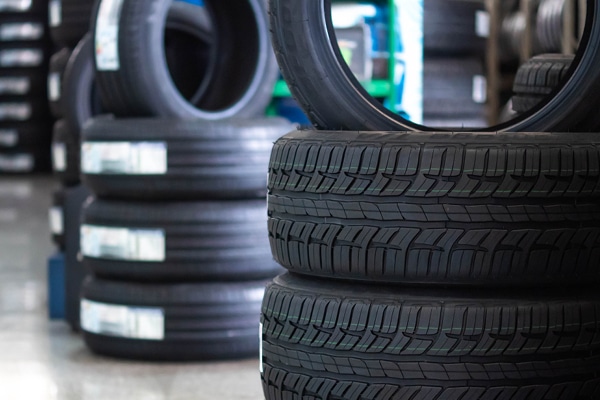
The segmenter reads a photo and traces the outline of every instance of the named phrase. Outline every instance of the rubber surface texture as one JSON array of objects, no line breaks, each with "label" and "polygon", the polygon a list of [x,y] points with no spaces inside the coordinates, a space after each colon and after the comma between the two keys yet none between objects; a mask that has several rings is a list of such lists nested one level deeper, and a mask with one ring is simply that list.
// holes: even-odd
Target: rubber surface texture
[{"label": "rubber surface texture", "polygon": [[84,264],[99,276],[142,281],[241,280],[270,278],[283,271],[270,255],[266,223],[266,207],[263,200],[242,201],[164,202],[123,202],[95,200],[84,206],[82,224],[103,227],[125,228],[134,230],[147,229],[164,231],[165,260],[161,262],[132,261],[111,256],[90,257],[84,253]]},{"label": "rubber surface texture", "polygon": [[[294,126],[284,119],[274,118],[241,119],[218,122],[145,119],[120,119],[98,118],[92,120],[85,128],[83,134],[84,148],[88,148],[96,143],[112,143],[123,142],[138,143],[147,142],[163,144],[166,154],[167,169],[165,173],[145,175],[120,173],[108,170],[104,172],[84,172],[83,180],[99,197],[129,199],[219,199],[264,198],[266,194],[266,178],[270,153],[275,140],[292,130]],[[94,154],[91,150],[83,156],[89,158]]]},{"label": "rubber surface texture", "polygon": [[530,286],[594,284],[600,281],[600,145],[597,134],[487,134],[467,133],[453,134],[350,132],[297,131],[282,138],[275,144],[269,170],[269,235],[274,258],[291,271],[325,277],[434,285],[454,284]]},{"label": "rubber surface texture", "polygon": [[513,109],[519,113],[523,113],[528,111],[544,100],[547,96],[560,87],[570,72],[574,57],[569,55],[555,54],[543,54],[534,57],[520,67],[515,78],[513,89],[515,95],[513,97]]},{"label": "rubber surface texture", "polygon": [[160,308],[164,313],[164,340],[157,341],[132,339],[92,333],[83,331],[83,336],[87,345],[95,352],[113,357],[160,361],[199,361],[217,359],[233,359],[257,356],[259,344],[257,326],[259,321],[260,305],[264,291],[265,282],[227,283],[207,283],[149,284],[117,282],[88,278],[84,283],[82,291],[82,299],[122,306]]},{"label": "rubber surface texture", "polygon": [[600,397],[600,298],[597,291],[538,293],[439,291],[413,291],[406,289],[326,282],[285,275],[277,278],[267,288],[262,310],[263,389],[267,400],[333,399],[356,400],[362,399],[383,400],[393,399],[430,400],[468,399],[487,400],[509,399],[546,400],[591,400]]},{"label": "rubber surface texture", "polygon": [[93,117],[104,113],[105,108],[102,103],[95,79],[94,60],[94,49],[92,35],[87,33],[73,50],[70,58],[65,70],[63,88],[64,118],[73,134],[80,139],[82,127],[87,121]]}]

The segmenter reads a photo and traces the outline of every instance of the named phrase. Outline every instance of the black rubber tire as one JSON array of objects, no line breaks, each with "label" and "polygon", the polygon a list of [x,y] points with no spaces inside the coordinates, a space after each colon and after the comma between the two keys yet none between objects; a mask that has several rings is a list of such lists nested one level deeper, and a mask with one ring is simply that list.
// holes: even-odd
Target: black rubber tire
[{"label": "black rubber tire", "polygon": [[50,26],[50,34],[54,43],[64,46],[74,48],[81,39],[90,29],[90,21],[95,2],[94,0],[58,0],[60,3],[60,20],[58,25]]},{"label": "black rubber tire", "polygon": [[477,34],[476,18],[478,13],[485,11],[484,1],[460,0],[424,0],[424,49],[427,54],[461,55],[472,54],[483,54],[486,48],[486,39]]},{"label": "black rubber tire", "polygon": [[[160,199],[167,200],[264,198],[266,194],[266,177],[271,149],[275,140],[293,129],[293,125],[284,119],[276,118],[265,118],[250,120],[232,120],[217,122],[152,119],[122,119],[98,118],[92,120],[83,130],[83,180],[99,197],[117,199]],[[148,175],[104,170],[96,165],[104,161],[94,159],[94,144],[99,142],[103,144],[113,142],[151,143],[163,145],[166,158],[165,173],[155,173]],[[89,163],[95,166],[95,170],[88,169]]]},{"label": "black rubber tire", "polygon": [[5,149],[30,148],[35,146],[46,147],[50,147],[52,133],[50,127],[52,121],[35,121],[33,122],[0,122],[0,148]]},{"label": "black rubber tire", "polygon": [[[46,69],[48,65],[49,51],[48,46],[44,43],[37,42],[33,43],[25,43],[12,42],[8,43],[3,43],[0,49],[0,72],[9,69],[19,69],[26,71],[29,69],[37,69],[41,68]],[[47,77],[45,73],[43,77]]]},{"label": "black rubber tire", "polygon": [[547,96],[556,91],[569,75],[574,58],[572,55],[553,54],[543,54],[534,57],[520,67],[515,78],[513,89],[514,93],[513,100],[513,109],[519,113],[524,113],[532,109],[545,99]]},{"label": "black rubber tire", "polygon": [[[274,85],[279,73],[270,43],[266,18],[266,0],[206,0],[205,6],[210,18],[206,18],[210,26],[197,26],[210,36],[210,43],[205,43],[209,53],[205,59],[196,60],[199,72],[207,62],[214,67],[204,76],[193,76],[198,85],[182,85],[191,92],[183,96],[166,67],[164,49],[155,43],[162,43],[167,16],[173,0],[124,0],[120,21],[119,47],[120,69],[116,71],[100,71],[97,64],[98,80],[104,102],[110,112],[118,116],[170,117],[188,119],[219,120],[235,117],[249,117],[262,116],[271,99]],[[178,4],[179,7],[200,8],[189,4]],[[180,26],[174,26],[174,30],[181,30]],[[176,25],[181,25],[187,21],[182,20]],[[186,24],[192,26],[193,20]]]},{"label": "black rubber tire", "polygon": [[[261,302],[266,282],[217,283],[151,284],[116,282],[88,278],[84,283],[82,291],[82,299],[112,305],[126,306],[139,309],[157,308],[163,310],[164,320],[164,340],[142,340],[120,337],[113,335],[92,333],[86,330],[85,320],[82,318],[82,329],[85,342],[94,352],[115,357],[132,359],[166,361],[199,361],[215,359],[232,359],[250,357],[256,357],[259,347],[258,326]],[[82,317],[87,311],[82,309]]]},{"label": "black rubber tire", "polygon": [[57,119],[58,119],[64,116],[64,106],[62,98],[62,84],[67,63],[71,54],[71,50],[68,48],[63,48],[52,56],[50,60],[48,79],[48,98],[51,114]]},{"label": "black rubber tire", "polygon": [[0,122],[14,122],[37,121],[47,121],[50,119],[50,115],[47,98],[45,98],[34,96],[0,96]]},{"label": "black rubber tire", "polygon": [[285,136],[275,144],[269,170],[269,235],[275,260],[293,272],[325,277],[431,285],[556,286],[600,283],[600,140],[597,134],[484,134],[468,133],[454,134],[351,132],[340,135],[336,132],[298,131]]},{"label": "black rubber tire", "polygon": [[[63,252],[65,248],[65,235],[64,226],[65,228],[64,219],[65,191],[61,189],[53,191],[52,198],[52,206],[49,212],[49,221],[51,237],[53,243]],[[57,214],[55,218],[57,218],[56,226],[53,227],[52,218],[53,208]]]},{"label": "black rubber tire", "polygon": [[41,147],[31,147],[6,150],[0,149],[0,174],[17,175],[41,172],[47,172],[51,171],[51,159],[49,146]]},{"label": "black rubber tire", "polygon": [[163,202],[125,202],[94,200],[84,206],[82,224],[94,227],[112,227],[136,230],[162,230],[164,245],[164,261],[137,261],[118,254],[118,248],[111,257],[99,250],[91,255],[82,238],[82,250],[85,265],[98,276],[139,281],[157,281],[230,280],[246,280],[271,278],[283,270],[273,261],[269,249],[266,221],[266,204],[261,200],[242,201]]},{"label": "black rubber tire", "polygon": [[78,138],[71,132],[69,127],[65,120],[59,120],[54,124],[52,150],[53,148],[53,168],[54,174],[63,185],[68,186],[73,186],[79,184],[80,180],[80,146]]},{"label": "black rubber tire", "polygon": [[74,49],[65,70],[63,88],[64,94],[63,103],[65,104],[64,117],[71,130],[76,137],[80,138],[82,129],[85,123],[93,117],[105,113],[105,107],[103,107],[99,92],[95,78],[94,61],[94,51],[92,35],[87,33]]},{"label": "black rubber tire", "polygon": [[0,20],[0,42],[20,42],[24,43],[44,40],[46,36],[46,25],[42,15],[28,13],[30,14],[16,15],[6,15],[2,14],[2,18]]},{"label": "black rubber tire", "polygon": [[11,0],[0,0],[0,12],[6,15],[20,15],[26,13],[40,13],[43,15],[47,14],[48,10],[48,0],[33,0],[30,2],[22,2]]},{"label": "black rubber tire", "polygon": [[563,0],[541,0],[537,10],[536,32],[536,36],[541,45],[542,51],[549,53],[552,52],[558,52],[562,50],[563,25],[565,5],[567,3]]},{"label": "black rubber tire", "polygon": [[47,81],[46,76],[47,72],[44,68],[34,69],[25,69],[15,68],[13,69],[2,69],[0,75],[0,96],[14,96],[12,95],[22,96],[29,95],[42,97],[46,98],[47,90]]},{"label": "black rubber tire", "polygon": [[[336,44],[331,41],[329,35],[333,30],[329,9],[331,0],[270,0],[271,27],[275,51],[284,77],[290,87],[292,93],[312,122],[320,129],[360,131],[425,131],[439,130],[416,125],[391,112],[364,90],[347,66]],[[588,1],[588,25],[580,49],[585,49],[576,59],[577,67],[563,89],[553,99],[533,110],[531,114],[506,124],[485,129],[489,131],[587,131],[598,125],[600,115],[587,105],[600,103],[600,92],[597,88],[600,78],[600,47],[593,45],[600,40],[600,7],[596,2]]]},{"label": "black rubber tire", "polygon": [[474,84],[476,76],[485,77],[483,62],[479,59],[470,57],[460,58],[443,58],[426,58],[424,62],[423,97],[423,118],[427,120],[452,118],[456,120],[461,119],[467,119],[479,116],[485,118],[485,104],[474,99]]},{"label": "black rubber tire", "polygon": [[279,276],[267,288],[262,310],[262,381],[266,400],[335,399],[353,400],[366,399],[378,400],[399,399],[422,400],[474,399],[481,400],[516,399],[539,400],[594,400],[600,395],[600,295],[594,290],[572,292],[556,291],[552,293],[476,292],[442,290],[429,291],[327,282],[288,275]]}]

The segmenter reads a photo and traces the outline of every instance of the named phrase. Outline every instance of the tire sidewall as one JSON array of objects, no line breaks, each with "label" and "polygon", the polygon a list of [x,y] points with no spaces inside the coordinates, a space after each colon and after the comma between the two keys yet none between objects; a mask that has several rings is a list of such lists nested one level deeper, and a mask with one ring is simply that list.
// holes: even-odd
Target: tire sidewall
[{"label": "tire sidewall", "polygon": [[[271,0],[273,37],[276,48],[283,49],[289,43],[308,48],[302,55],[294,54],[294,47],[287,56],[280,51],[276,52],[286,81],[294,83],[289,87],[314,124],[321,129],[400,131],[431,131],[440,129],[420,126],[402,119],[385,108],[367,93],[349,73],[349,69],[341,60],[331,43],[332,29],[329,16],[325,15],[332,0],[297,0],[290,2],[283,0]],[[600,7],[588,1],[588,25],[590,22],[588,45],[582,55],[576,58],[577,67],[569,80],[557,95],[530,115],[507,124],[491,127],[484,131],[531,131],[572,130],[591,117],[584,106],[598,99],[597,89],[600,84],[600,70],[596,67],[600,62],[600,49],[594,45],[600,38]],[[295,65],[297,70],[289,70],[289,65]],[[318,86],[310,81],[318,81]]]}]

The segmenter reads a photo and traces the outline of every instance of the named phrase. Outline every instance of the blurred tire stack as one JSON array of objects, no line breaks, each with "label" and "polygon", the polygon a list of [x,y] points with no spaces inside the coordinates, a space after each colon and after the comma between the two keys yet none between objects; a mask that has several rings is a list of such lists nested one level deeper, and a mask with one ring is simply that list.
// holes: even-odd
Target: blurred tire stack
[{"label": "blurred tire stack", "polygon": [[[538,3],[531,3],[531,20],[527,22],[527,17],[522,9],[518,9],[516,4],[505,9],[506,15],[502,23],[501,46],[502,59],[504,63],[514,65],[521,63],[519,70],[515,77],[513,89],[514,95],[508,106],[510,110],[504,120],[513,116],[524,113],[532,109],[562,84],[569,75],[571,63],[575,58],[574,54],[578,48],[583,30],[582,24],[587,11],[581,8],[581,3],[562,0],[542,0]],[[531,41],[528,55],[521,52],[526,41]],[[572,23],[565,26],[565,16],[567,12],[571,13]],[[530,25],[531,37],[527,38],[526,27]],[[568,31],[568,26],[573,31]]]},{"label": "blurred tire stack", "polygon": [[485,118],[486,86],[484,56],[488,28],[485,21],[485,1],[455,0],[424,0],[424,33],[423,110],[423,124],[433,126],[458,126],[473,127],[486,125]]},{"label": "blurred tire stack", "polygon": [[[92,55],[85,55],[81,48],[86,46],[84,38],[89,29],[89,21],[94,0],[51,0],[47,2],[49,31],[56,50],[50,59],[49,68],[47,75],[47,99],[53,120],[51,152],[53,173],[60,185],[54,195],[54,199],[50,212],[50,228],[54,242],[62,253],[66,251],[67,243],[65,230],[73,225],[65,222],[74,217],[68,213],[78,214],[77,207],[70,206],[67,210],[66,205],[72,203],[73,194],[80,184],[79,172],[80,130],[84,120],[78,120],[74,114],[74,109],[80,109],[91,103],[88,94],[90,82],[81,80],[80,64],[85,63],[85,58],[89,63],[89,71],[91,72]],[[63,199],[59,203],[56,199]]]},{"label": "blurred tire stack", "polygon": [[0,5],[0,174],[27,173],[49,170],[50,164],[50,119],[46,97],[45,78],[48,72],[49,46],[47,23],[48,4],[45,0],[19,1],[1,0]]},{"label": "blurred tire stack", "polygon": [[259,343],[257,329],[265,282],[281,271],[270,255],[266,222],[266,174],[273,141],[293,128],[287,120],[263,118],[278,72],[268,35],[265,4],[263,0],[207,1],[212,13],[199,6],[168,0],[99,1],[92,17],[98,90],[110,116],[93,117],[83,128],[81,161],[83,181],[94,194],[84,205],[81,222],[81,254],[85,268],[92,272],[82,285],[80,323],[87,345],[95,352],[117,357],[152,360],[201,360],[215,358],[239,358],[258,354]]}]

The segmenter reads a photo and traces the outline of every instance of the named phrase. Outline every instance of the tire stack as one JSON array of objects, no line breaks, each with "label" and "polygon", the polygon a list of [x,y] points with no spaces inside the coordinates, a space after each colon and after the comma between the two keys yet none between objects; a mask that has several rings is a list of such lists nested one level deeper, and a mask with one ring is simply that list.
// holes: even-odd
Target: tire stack
[{"label": "tire stack", "polygon": [[50,170],[50,119],[46,96],[45,78],[48,72],[49,46],[47,27],[47,2],[43,0],[35,0],[24,2],[2,0],[0,4],[0,174],[28,173]]},{"label": "tire stack", "polygon": [[485,12],[485,2],[478,0],[424,0],[424,49],[425,53],[423,79],[423,120],[425,125],[438,126],[479,127],[487,125],[485,112],[486,88],[484,59],[486,44],[486,30],[479,21]]},{"label": "tire stack", "polygon": [[542,54],[532,58],[519,67],[513,87],[512,109],[517,113],[522,114],[528,112],[548,98],[553,92],[563,84],[568,76],[574,59],[574,55],[552,54]]},{"label": "tire stack", "polygon": [[50,34],[55,47],[59,49],[51,56],[47,78],[47,100],[54,122],[53,126],[51,152],[53,173],[61,185],[55,192],[52,206],[50,210],[50,225],[53,241],[61,251],[65,251],[66,242],[65,221],[66,215],[65,200],[71,190],[80,184],[79,169],[80,133],[83,122],[91,116],[89,114],[82,118],[80,110],[89,109],[91,95],[86,93],[92,84],[81,67],[87,60],[91,72],[92,57],[90,44],[86,44],[84,37],[89,30],[89,22],[94,1],[90,0],[48,0],[48,22]]},{"label": "tire stack", "polygon": [[[54,127],[52,147],[52,159],[54,174],[64,187],[71,187],[79,184],[79,147],[81,128],[86,119],[90,117],[90,95],[82,96],[91,90],[92,81],[88,77],[89,73],[81,65],[91,61],[91,48],[90,39],[85,37],[90,27],[90,18],[94,4],[94,0],[49,0],[49,15],[50,33],[55,44],[60,50],[54,53],[50,62],[50,72],[48,76],[48,98],[53,116],[56,120]],[[86,108],[87,115],[81,116],[81,108]]]},{"label": "tire stack", "polygon": [[[261,317],[261,377],[266,399],[359,399],[464,400],[468,399],[589,400],[600,398],[600,143],[597,133],[514,133],[510,132],[442,133],[405,130],[385,131],[386,123],[406,124],[356,91],[352,95],[322,24],[327,19],[312,0],[270,0],[273,43],[286,81],[318,130],[297,130],[276,141],[269,166],[268,197],[269,237],[274,258],[289,271],[267,286]],[[543,125],[544,107],[530,118]],[[571,91],[581,77],[574,75],[568,83]],[[594,86],[600,79],[587,82]]]},{"label": "tire stack", "polygon": [[[100,1],[94,13],[95,67],[99,90],[109,113],[114,115],[93,118],[83,129],[82,158],[82,179],[94,194],[84,206],[81,227],[81,252],[85,268],[92,272],[82,285],[80,322],[86,344],[95,352],[115,357],[151,360],[199,360],[247,357],[258,353],[259,343],[257,329],[265,283],[282,270],[272,259],[267,238],[266,213],[266,174],[273,141],[293,128],[289,121],[260,117],[269,102],[278,71],[267,33],[266,6],[262,0],[228,1],[206,1],[213,13],[209,15],[203,7],[169,0]],[[165,32],[164,49],[155,38]],[[239,54],[228,52],[235,47]]]}]

